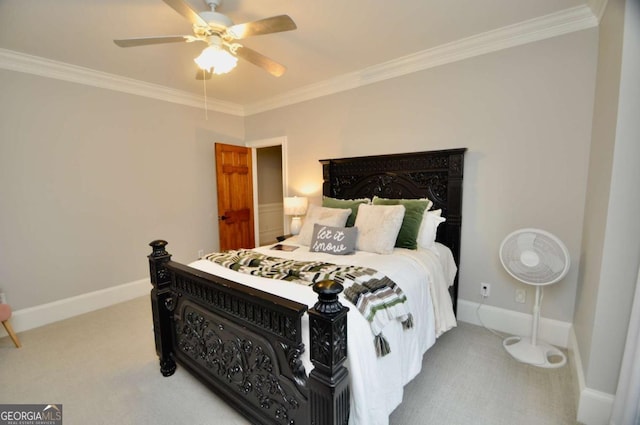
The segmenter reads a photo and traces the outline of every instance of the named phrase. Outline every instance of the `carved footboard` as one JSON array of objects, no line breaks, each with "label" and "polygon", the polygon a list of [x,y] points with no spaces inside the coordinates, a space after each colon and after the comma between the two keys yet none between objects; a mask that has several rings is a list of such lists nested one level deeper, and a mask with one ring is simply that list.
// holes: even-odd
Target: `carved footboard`
[{"label": "carved footboard", "polygon": [[319,282],[313,288],[319,295],[318,303],[308,311],[311,336],[311,359],[315,369],[307,376],[300,358],[305,348],[302,342],[301,320],[307,309],[305,305],[233,282],[171,261],[171,256],[165,249],[167,242],[158,240],[151,243],[153,251],[149,257],[152,288],[151,295],[156,351],[160,360],[160,370],[165,377],[175,373],[176,361],[192,372],[228,403],[248,418],[252,423],[267,424],[295,424],[334,425],[347,423],[349,412],[348,372],[343,365],[347,354],[347,308],[338,303],[338,295],[343,287],[332,281]]}]

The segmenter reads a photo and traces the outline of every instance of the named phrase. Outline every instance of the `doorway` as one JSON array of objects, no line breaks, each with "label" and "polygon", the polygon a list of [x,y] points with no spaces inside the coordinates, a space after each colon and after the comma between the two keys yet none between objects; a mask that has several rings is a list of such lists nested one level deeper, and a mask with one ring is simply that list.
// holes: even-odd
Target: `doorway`
[{"label": "doorway", "polygon": [[288,232],[288,228],[283,211],[283,198],[287,192],[286,177],[286,137],[276,138],[247,142],[246,146],[252,148],[254,160],[253,170],[254,210],[254,219],[256,246],[268,245],[277,242],[276,238]]}]

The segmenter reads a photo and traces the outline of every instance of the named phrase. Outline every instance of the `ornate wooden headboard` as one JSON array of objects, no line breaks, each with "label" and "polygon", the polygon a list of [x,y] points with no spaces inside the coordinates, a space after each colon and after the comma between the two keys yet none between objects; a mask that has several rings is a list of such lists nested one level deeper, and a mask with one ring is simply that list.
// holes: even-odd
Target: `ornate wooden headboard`
[{"label": "ornate wooden headboard", "polygon": [[[462,218],[462,189],[465,148],[385,155],[320,160],[323,167],[323,194],[334,198],[349,199],[377,196],[381,197],[399,199],[428,198],[434,202],[433,209],[442,209],[442,215],[448,220],[438,227],[437,241],[449,247],[458,266],[460,259],[460,242]],[[458,276],[450,289],[454,310],[457,311],[457,300]]]}]

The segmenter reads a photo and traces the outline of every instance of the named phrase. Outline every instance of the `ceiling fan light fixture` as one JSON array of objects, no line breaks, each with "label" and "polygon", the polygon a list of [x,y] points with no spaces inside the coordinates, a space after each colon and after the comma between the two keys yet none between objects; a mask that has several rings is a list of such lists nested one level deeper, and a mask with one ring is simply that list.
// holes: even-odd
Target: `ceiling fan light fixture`
[{"label": "ceiling fan light fixture", "polygon": [[199,68],[213,73],[218,75],[227,73],[236,67],[238,59],[226,50],[216,45],[210,45],[202,51],[202,53],[193,61],[197,64]]},{"label": "ceiling fan light fixture", "polygon": [[294,30],[298,27],[288,15],[280,15],[235,25],[229,17],[215,10],[223,0],[204,0],[211,10],[199,13],[185,0],[162,0],[170,7],[189,21],[192,25],[193,35],[180,35],[141,37],[114,40],[115,44],[122,48],[130,47],[169,43],[202,41],[207,43],[209,47],[205,48],[195,60],[199,68],[208,72],[196,74],[196,79],[208,80],[212,73],[219,74],[228,73],[236,67],[238,58],[245,60],[268,72],[273,76],[280,77],[285,73],[286,67],[271,59],[253,50],[232,41],[268,34]]}]

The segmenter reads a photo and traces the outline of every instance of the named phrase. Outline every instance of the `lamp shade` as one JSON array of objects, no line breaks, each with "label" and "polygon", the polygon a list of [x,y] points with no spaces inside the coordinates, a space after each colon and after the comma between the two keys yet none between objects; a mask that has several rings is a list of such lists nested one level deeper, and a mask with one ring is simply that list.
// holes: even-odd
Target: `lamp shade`
[{"label": "lamp shade", "polygon": [[284,197],[284,214],[292,216],[300,216],[305,214],[307,209],[308,201],[307,197]]}]

